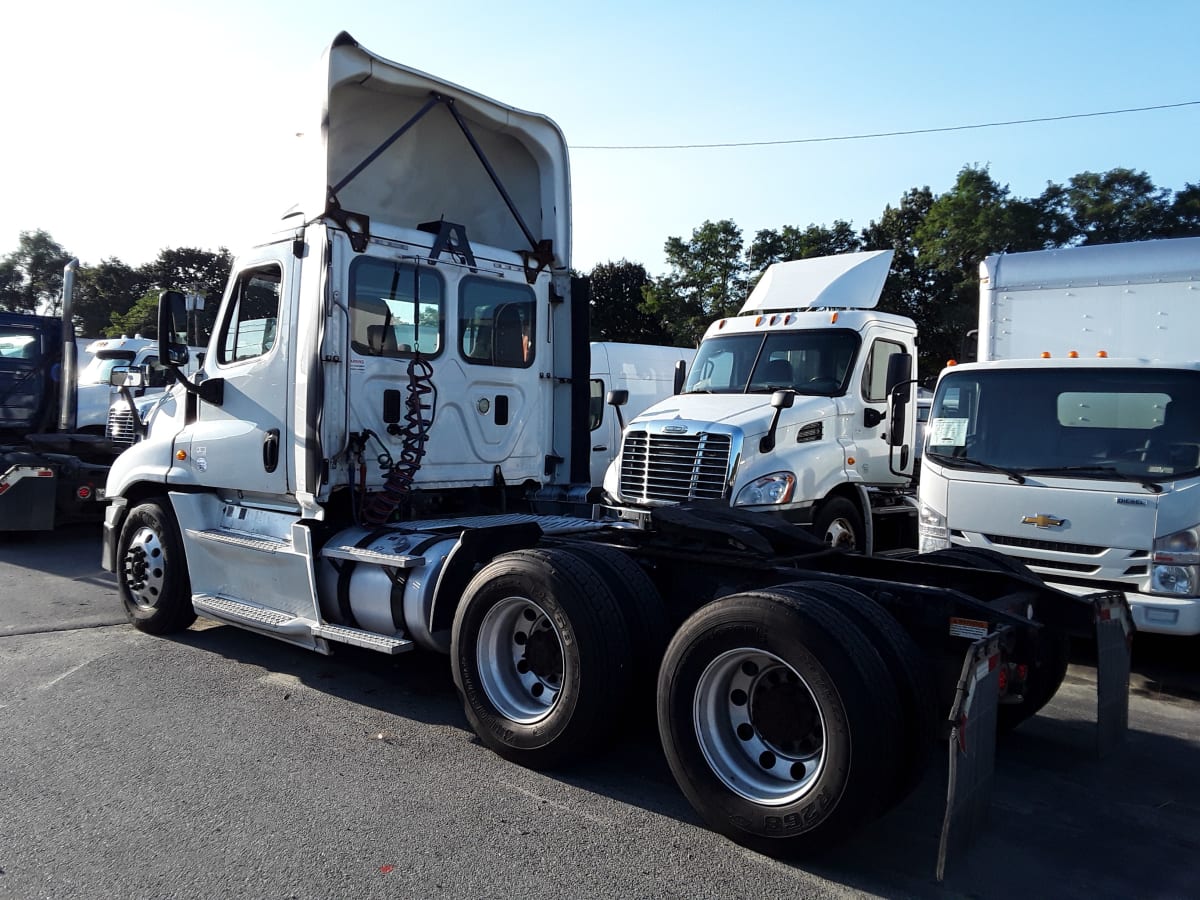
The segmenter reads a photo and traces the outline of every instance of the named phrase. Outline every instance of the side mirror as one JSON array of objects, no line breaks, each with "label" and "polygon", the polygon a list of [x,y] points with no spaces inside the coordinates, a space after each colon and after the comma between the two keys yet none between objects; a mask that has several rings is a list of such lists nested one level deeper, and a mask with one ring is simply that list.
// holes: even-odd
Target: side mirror
[{"label": "side mirror", "polygon": [[761,438],[759,448],[762,453],[769,452],[775,448],[776,435],[779,419],[783,410],[790,408],[794,405],[795,391],[785,389],[773,392],[770,401],[770,405],[774,410],[774,414],[766,434]]},{"label": "side mirror", "polygon": [[619,427],[623,433],[625,427],[620,408],[628,402],[629,393],[627,389],[615,389],[607,392],[606,397],[606,404],[613,406],[616,413]]},{"label": "side mirror", "polygon": [[142,386],[143,380],[143,373],[139,368],[127,366],[116,366],[110,371],[109,380],[109,384],[114,387],[127,387],[134,388]]},{"label": "side mirror", "polygon": [[[160,297],[158,309],[158,327],[159,359],[162,365],[172,368],[180,368],[188,363],[188,347],[186,342],[187,324],[186,297],[183,293],[176,291],[166,291]],[[180,336],[186,337],[182,343],[175,340]]]},{"label": "side mirror", "polygon": [[687,366],[685,360],[678,360],[675,365],[674,372],[673,394],[677,395],[681,393],[686,380]]},{"label": "side mirror", "polygon": [[913,359],[911,354],[905,353],[898,353],[890,356],[888,362],[885,390],[886,395],[893,398],[893,402],[908,403],[908,391],[902,395],[895,395],[896,388],[902,384],[912,381]]}]

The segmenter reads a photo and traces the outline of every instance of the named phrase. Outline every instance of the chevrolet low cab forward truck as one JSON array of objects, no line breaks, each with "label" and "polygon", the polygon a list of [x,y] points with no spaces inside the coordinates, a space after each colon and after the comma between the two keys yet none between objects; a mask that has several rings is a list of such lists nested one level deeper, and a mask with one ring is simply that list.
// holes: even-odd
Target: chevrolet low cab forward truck
[{"label": "chevrolet low cab forward truck", "polygon": [[[627,723],[654,714],[673,776],[706,823],[737,842],[782,855],[829,844],[903,800],[919,780],[934,740],[951,738],[954,793],[944,829],[943,862],[985,808],[996,728],[1012,727],[1049,701],[1062,677],[1055,652],[1068,634],[1099,635],[1104,674],[1097,733],[1106,747],[1124,732],[1129,649],[1121,594],[1072,597],[985,553],[908,560],[840,554],[784,521],[715,504],[658,507],[638,523],[578,514],[589,482],[589,360],[585,307],[570,292],[570,187],[566,141],[553,122],[376,56],[342,33],[326,52],[310,191],[280,232],[237,258],[200,372],[173,385],[147,416],[146,435],[120,455],[109,476],[103,564],[116,574],[124,609],[139,629],[159,635],[187,628],[198,614],[321,653],[348,644],[388,653],[446,653],[468,722],[485,745],[523,766],[561,766],[602,748]],[[159,305],[160,360],[175,368],[186,364],[184,297],[167,292]]]},{"label": "chevrolet low cab forward truck", "polygon": [[1197,327],[1200,323],[1200,237],[990,256],[981,266],[978,363],[944,369],[934,398],[920,485],[920,547],[926,552],[954,546],[986,549],[1023,563],[1060,589],[1078,594],[1114,589],[1128,598],[1138,630],[1177,635],[1200,635],[1200,363],[1197,359]]}]

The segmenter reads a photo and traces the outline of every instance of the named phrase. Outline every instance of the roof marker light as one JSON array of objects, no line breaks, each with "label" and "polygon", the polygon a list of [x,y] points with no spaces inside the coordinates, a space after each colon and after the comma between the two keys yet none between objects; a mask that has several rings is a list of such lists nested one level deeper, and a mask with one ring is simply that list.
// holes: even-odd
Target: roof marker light
[{"label": "roof marker light", "polygon": [[952,367],[957,365],[957,361],[954,359],[949,359],[946,363],[946,367]]},{"label": "roof marker light", "polygon": [[726,319],[723,319],[719,321],[717,326],[719,330],[724,328],[726,323]]},{"label": "roof marker light", "polygon": [[755,322],[755,326],[758,326],[762,324],[763,320],[763,315],[762,317],[761,315],[756,317]]},{"label": "roof marker light", "polygon": [[832,325],[837,322],[838,318],[838,311],[832,312],[830,321]]},{"label": "roof marker light", "polygon": [[1096,353],[1097,358],[1108,358],[1107,350],[1100,350]]},{"label": "roof marker light", "polygon": [[1041,354],[1041,358],[1046,359],[1047,359],[1051,358],[1051,354],[1047,351],[1043,351]]},{"label": "roof marker light", "polygon": [[1067,357],[1073,359],[1079,358],[1079,354],[1076,350],[1072,350],[1068,352]]}]

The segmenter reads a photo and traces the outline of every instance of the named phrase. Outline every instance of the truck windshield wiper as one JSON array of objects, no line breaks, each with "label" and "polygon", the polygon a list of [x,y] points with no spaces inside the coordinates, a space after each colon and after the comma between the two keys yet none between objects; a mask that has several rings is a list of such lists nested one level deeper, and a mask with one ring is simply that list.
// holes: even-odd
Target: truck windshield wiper
[{"label": "truck windshield wiper", "polygon": [[1018,484],[1024,484],[1026,480],[1023,474],[1013,469],[985,462],[974,458],[963,456],[948,456],[936,453],[927,453],[929,457],[945,465],[952,467],[969,468],[1002,474]]},{"label": "truck windshield wiper", "polygon": [[1153,493],[1161,493],[1163,489],[1160,484],[1143,476],[1119,471],[1114,465],[1089,464],[1087,465],[1072,465],[1052,467],[1036,467],[1025,470],[1027,474],[1052,475],[1060,474],[1067,475],[1086,475],[1090,474],[1110,477],[1116,480],[1135,481]]}]

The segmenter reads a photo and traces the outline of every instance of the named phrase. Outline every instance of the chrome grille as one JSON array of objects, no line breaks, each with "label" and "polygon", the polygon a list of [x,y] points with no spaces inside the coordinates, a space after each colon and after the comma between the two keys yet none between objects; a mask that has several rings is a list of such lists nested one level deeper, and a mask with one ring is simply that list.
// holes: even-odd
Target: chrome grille
[{"label": "chrome grille", "polygon": [[133,414],[127,405],[116,404],[109,409],[109,415],[106,425],[106,436],[115,444],[129,446],[134,443],[136,434],[134,426]]},{"label": "chrome grille", "polygon": [[623,498],[634,501],[680,502],[697,499],[724,499],[729,478],[732,442],[731,434],[725,433],[666,434],[632,429],[625,434],[620,469],[620,492]]}]

